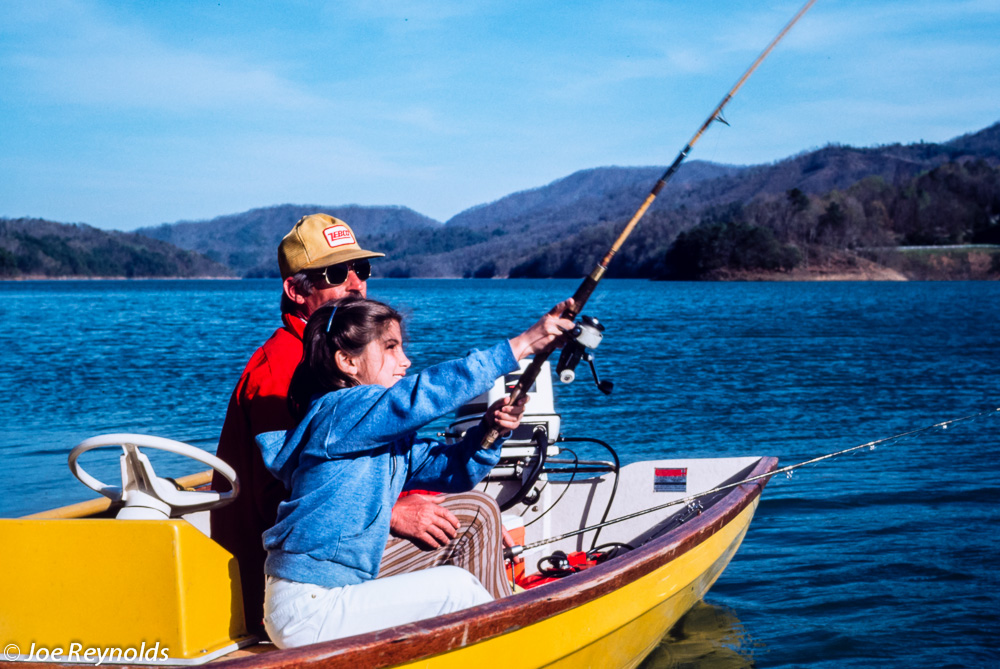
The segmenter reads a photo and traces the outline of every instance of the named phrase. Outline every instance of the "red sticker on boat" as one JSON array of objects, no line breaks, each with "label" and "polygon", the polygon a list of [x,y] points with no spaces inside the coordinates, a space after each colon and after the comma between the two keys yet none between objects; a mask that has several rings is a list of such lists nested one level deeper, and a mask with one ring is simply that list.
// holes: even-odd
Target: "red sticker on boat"
[{"label": "red sticker on boat", "polygon": [[654,492],[686,492],[687,474],[687,468],[654,468]]},{"label": "red sticker on boat", "polygon": [[344,225],[335,225],[322,231],[329,246],[333,248],[357,243],[350,229]]}]

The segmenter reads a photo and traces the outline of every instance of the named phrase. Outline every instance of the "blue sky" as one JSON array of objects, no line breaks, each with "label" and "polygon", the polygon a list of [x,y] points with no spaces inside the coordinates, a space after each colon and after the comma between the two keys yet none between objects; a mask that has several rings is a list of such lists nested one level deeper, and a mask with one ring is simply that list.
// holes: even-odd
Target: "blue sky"
[{"label": "blue sky", "polygon": [[[184,219],[198,220],[273,204],[400,204],[442,221],[470,207],[598,165],[667,165],[750,62],[803,3],[799,0],[718,0],[684,1],[578,0],[571,2],[466,0],[338,2],[3,0],[0,14],[0,217],[32,216],[122,230]],[[738,164],[765,163],[832,142],[862,146],[897,142],[942,141],[1000,121],[1000,0],[820,0],[726,108],[731,127],[713,126],[689,157]]]}]

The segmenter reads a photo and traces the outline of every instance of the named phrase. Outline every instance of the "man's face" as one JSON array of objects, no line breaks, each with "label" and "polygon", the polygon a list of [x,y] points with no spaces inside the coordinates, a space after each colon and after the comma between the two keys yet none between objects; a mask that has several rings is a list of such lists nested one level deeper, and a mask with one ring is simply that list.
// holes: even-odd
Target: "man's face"
[{"label": "man's face", "polygon": [[310,316],[316,309],[330,301],[351,295],[355,295],[363,298],[366,297],[366,281],[361,281],[352,267],[347,273],[346,279],[343,283],[333,286],[326,282],[325,278],[319,277],[315,279],[313,292],[305,298],[304,308],[306,317]]}]

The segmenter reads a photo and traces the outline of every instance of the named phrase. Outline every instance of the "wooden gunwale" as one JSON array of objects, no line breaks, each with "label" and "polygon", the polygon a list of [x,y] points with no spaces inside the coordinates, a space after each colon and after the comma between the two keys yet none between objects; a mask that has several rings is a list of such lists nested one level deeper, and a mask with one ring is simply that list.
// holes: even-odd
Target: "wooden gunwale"
[{"label": "wooden gunwale", "polygon": [[[697,546],[721,530],[760,495],[769,478],[764,478],[735,488],[698,516],[647,544],[614,560],[539,588],[474,608],[419,622],[301,648],[270,652],[212,663],[220,669],[330,669],[338,667],[387,667],[427,658],[511,632],[572,609],[586,602],[614,591],[638,579]],[[777,467],[777,458],[762,457],[746,478],[767,474]]]}]

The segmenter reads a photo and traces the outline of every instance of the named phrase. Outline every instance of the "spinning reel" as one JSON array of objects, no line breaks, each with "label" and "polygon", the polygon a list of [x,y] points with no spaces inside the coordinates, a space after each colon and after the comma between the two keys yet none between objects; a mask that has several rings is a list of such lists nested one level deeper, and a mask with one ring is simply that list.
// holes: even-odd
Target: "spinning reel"
[{"label": "spinning reel", "polygon": [[606,395],[611,393],[614,386],[613,382],[607,380],[601,381],[594,362],[594,351],[601,342],[605,328],[596,318],[584,315],[569,334],[571,340],[564,346],[555,370],[563,383],[572,383],[576,377],[575,369],[581,360],[585,360],[589,365],[596,384],[599,390]]},{"label": "spinning reel", "polygon": [[[600,461],[579,460],[574,454],[574,460],[559,460],[561,416],[555,410],[553,386],[550,363],[542,360],[525,393],[532,399],[519,425],[502,445],[500,460],[486,480],[498,482],[505,488],[496,496],[502,511],[519,504],[535,504],[544,485],[539,482],[549,473],[573,475],[585,473],[600,473],[617,470],[617,464]],[[595,318],[583,315],[568,334],[568,342],[564,345],[556,371],[563,383],[570,383],[576,378],[575,369],[582,360],[587,360],[598,388],[605,394],[611,394],[614,385],[611,381],[601,380],[595,367],[593,351],[603,339],[604,326]],[[454,441],[463,437],[467,431],[480,423],[488,407],[501,398],[508,396],[522,381],[522,377],[537,361],[521,360],[520,369],[497,380],[493,388],[459,408],[449,430],[441,435]],[[592,441],[576,439],[572,441]]]}]

